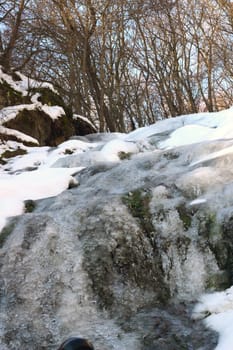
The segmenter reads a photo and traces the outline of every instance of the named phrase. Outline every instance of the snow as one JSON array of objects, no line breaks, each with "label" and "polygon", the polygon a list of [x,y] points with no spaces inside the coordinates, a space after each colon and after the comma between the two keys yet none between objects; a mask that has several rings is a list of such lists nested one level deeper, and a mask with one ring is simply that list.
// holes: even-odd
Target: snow
[{"label": "snow", "polygon": [[87,118],[83,116],[76,114],[74,114],[73,117],[74,120],[78,120],[80,119],[84,121],[84,122],[90,124],[95,130],[96,128],[92,122]]},{"label": "snow", "polygon": [[29,110],[33,110],[37,108],[38,106],[39,105],[35,103],[33,104],[24,104],[13,106],[11,106],[3,108],[0,112],[0,124],[3,124],[15,118],[19,112],[25,110],[23,109]]},{"label": "snow", "polygon": [[24,96],[28,95],[28,90],[34,88],[48,88],[51,90],[56,93],[56,91],[51,83],[42,83],[35,80],[27,77],[21,73],[20,72],[16,72],[17,75],[19,79],[17,80],[13,80],[12,76],[9,75],[3,72],[1,65],[0,68],[0,79],[1,81],[5,81],[15,90],[19,92]]},{"label": "snow", "polygon": [[190,206],[198,205],[201,204],[206,203],[207,200],[204,198],[198,198],[194,200],[189,203]]},{"label": "snow", "polygon": [[132,142],[127,142],[123,140],[117,139],[109,141],[106,145],[104,145],[101,151],[101,157],[102,155],[104,159],[107,160],[114,162],[115,161],[119,161],[119,155],[121,152],[126,153],[136,153],[138,152],[138,148],[136,144]]},{"label": "snow", "polygon": [[170,136],[170,138],[163,142],[159,142],[159,147],[163,149],[167,149],[185,145],[193,143],[196,143],[205,141],[209,139],[211,134],[211,129],[207,127],[198,125],[186,125],[174,131]]},{"label": "snow", "polygon": [[168,135],[168,139],[158,145],[159,148],[168,149],[178,146],[191,144],[211,140],[228,139],[233,137],[233,107],[220,112],[202,113],[193,114],[181,116],[160,121],[150,126],[137,129],[124,137],[128,140],[138,140],[161,134]]},{"label": "snow", "polygon": [[[24,104],[13,106],[6,107],[0,110],[0,125],[10,120],[15,118],[19,112],[25,109],[28,110],[34,110],[38,109],[42,110],[53,120],[58,118],[65,114],[63,108],[59,106],[53,106],[53,107],[45,105],[38,101],[40,95],[38,92],[31,96],[31,100],[32,104]],[[0,65],[0,81],[4,81],[12,87],[15,91],[21,92],[22,96],[26,96],[29,94],[29,90],[33,88],[48,88],[55,93],[57,93],[51,84],[47,83],[42,83],[29,78],[18,72],[16,72],[17,76],[18,76],[18,80],[13,80],[12,76],[5,74],[2,69]]]},{"label": "snow", "polygon": [[[194,186],[195,197],[190,201],[189,206],[205,204],[209,199],[203,195],[202,190],[210,180],[213,186],[219,181],[226,181],[221,178],[221,167],[213,164],[204,167],[203,162],[222,159],[227,156],[231,156],[233,152],[233,145],[228,142],[219,149],[216,142],[216,147],[204,147],[209,142],[233,140],[233,108],[224,111],[213,113],[202,113],[168,119],[160,121],[153,125],[138,129],[128,134],[124,134],[98,135],[92,139],[69,140],[55,148],[45,147],[28,147],[20,145],[22,149],[26,150],[27,154],[10,159],[6,164],[0,167],[0,230],[6,225],[9,217],[19,215],[24,212],[24,200],[33,200],[55,196],[68,188],[70,182],[74,180],[74,175],[86,166],[101,162],[121,162],[120,152],[123,152],[130,155],[148,152],[160,152],[190,145],[190,155],[191,161],[186,161],[187,171],[184,179],[178,179],[176,186]],[[213,293],[202,296],[194,311],[194,318],[205,318],[205,324],[220,333],[219,342],[216,350],[230,350],[233,342],[233,287],[223,292]],[[39,108],[38,95],[33,98],[33,104],[4,108],[1,113],[1,121],[14,117],[18,111],[24,108]],[[61,107],[40,107],[53,118],[58,118],[63,111]],[[17,134],[17,139],[26,140],[36,143],[36,140],[16,131],[0,127],[0,132]],[[20,144],[11,140],[0,145],[0,155],[8,148],[17,149]],[[22,92],[28,83],[21,75],[22,80],[18,82],[9,81]],[[72,157],[77,157],[84,163],[79,166],[70,166]],[[199,145],[203,151],[196,152],[192,151],[193,145]],[[0,72],[0,79],[5,79],[4,73]],[[227,180],[232,181],[232,173]]]},{"label": "snow", "polygon": [[72,179],[72,175],[83,169],[79,167],[77,168],[63,169],[51,168],[45,168],[29,172],[24,172],[20,174],[8,175],[2,175],[0,178],[0,211],[1,215],[0,220],[0,229],[2,229],[6,223],[7,216],[17,215],[22,214],[24,209],[23,201],[29,199],[34,200],[58,195],[60,193],[67,188]]},{"label": "snow", "polygon": [[65,115],[65,113],[62,107],[58,106],[51,106],[43,105],[39,102],[35,101],[35,103],[29,104],[24,104],[3,108],[0,112],[0,125],[1,125],[7,122],[12,119],[16,118],[17,114],[21,111],[26,110],[34,110],[38,109],[41,110],[49,116],[53,120],[57,119],[63,115]]},{"label": "snow", "polygon": [[39,145],[38,140],[37,140],[34,138],[16,130],[7,128],[0,125],[0,133],[3,134],[7,135],[14,136],[19,140],[27,142],[30,142],[36,145]]},{"label": "snow", "polygon": [[212,153],[206,157],[202,157],[198,160],[190,164],[190,166],[194,166],[200,163],[206,162],[206,161],[214,159],[228,155],[233,153],[233,146],[230,146],[223,149],[224,150],[217,151]]},{"label": "snow", "polygon": [[228,350],[232,349],[233,339],[233,327],[232,329],[233,321],[233,287],[232,287],[222,292],[217,292],[209,294],[204,295],[201,297],[199,302],[196,306],[193,313],[193,319],[205,318],[205,324],[210,328],[214,330],[220,334],[219,341],[217,346],[214,350]]},{"label": "snow", "polygon": [[50,118],[54,120],[57,119],[63,115],[65,115],[65,113],[62,107],[58,106],[51,106],[43,105],[41,108],[44,112],[50,116]]}]

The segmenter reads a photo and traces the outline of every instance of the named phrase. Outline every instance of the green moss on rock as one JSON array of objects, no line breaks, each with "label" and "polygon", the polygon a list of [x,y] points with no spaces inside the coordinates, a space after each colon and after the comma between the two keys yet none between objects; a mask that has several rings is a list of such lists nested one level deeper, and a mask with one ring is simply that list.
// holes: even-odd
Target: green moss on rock
[{"label": "green moss on rock", "polygon": [[0,84],[0,108],[2,108],[13,105],[17,105],[25,103],[28,103],[29,101],[28,97],[23,96],[21,92],[15,90],[5,81],[1,81]]},{"label": "green moss on rock", "polygon": [[186,208],[185,204],[182,204],[178,206],[177,209],[180,218],[183,223],[183,226],[185,230],[187,230],[191,227],[192,221],[192,213],[188,211],[187,206]]},{"label": "green moss on rock", "polygon": [[24,203],[25,209],[25,213],[30,213],[34,211],[36,207],[36,205],[35,201],[31,200],[26,200]]},{"label": "green moss on rock", "polygon": [[49,146],[56,146],[62,142],[66,140],[75,133],[74,127],[71,119],[65,115],[58,118],[54,120],[47,114],[43,111],[39,109],[29,110],[25,108],[17,114],[15,118],[10,120],[3,125],[5,126],[20,131],[34,138],[39,142],[40,146],[48,145]]},{"label": "green moss on rock", "polygon": [[61,96],[57,93],[51,89],[46,87],[41,87],[39,88],[34,88],[30,90],[30,95],[38,93],[40,94],[40,97],[37,99],[43,104],[45,104],[49,106],[62,106],[65,112],[68,117],[72,118],[72,111],[64,102]]},{"label": "green moss on rock", "polygon": [[209,276],[206,282],[206,288],[214,291],[219,290],[223,290],[229,287],[229,277],[227,272],[225,271],[221,271],[218,273],[216,273]]},{"label": "green moss on rock", "polygon": [[15,227],[16,223],[15,220],[12,219],[2,230],[0,233],[0,248],[2,248],[5,242],[9,236],[13,231]]},{"label": "green moss on rock", "polygon": [[7,150],[3,153],[1,155],[0,159],[7,159],[21,155],[23,155],[27,153],[27,151],[20,148],[19,148],[15,150]]},{"label": "green moss on rock", "polygon": [[19,148],[15,150],[7,150],[0,155],[0,164],[5,165],[7,162],[7,160],[13,157],[20,156],[18,155],[23,155],[27,153],[27,151],[20,148]]},{"label": "green moss on rock", "polygon": [[127,152],[122,151],[118,153],[119,158],[122,160],[129,160],[131,158],[132,154],[133,153]]},{"label": "green moss on rock", "polygon": [[224,281],[221,281],[218,275],[216,279],[213,275],[207,283],[208,286],[212,286],[212,285],[218,289],[230,287],[233,282],[233,241],[232,237],[233,227],[233,217],[225,220],[224,223],[219,222],[217,218],[217,214],[214,212],[202,212],[199,224],[199,234],[203,236],[207,241],[209,246],[215,257],[217,263],[221,271],[225,273],[224,277]]},{"label": "green moss on rock", "polygon": [[124,204],[127,206],[131,213],[133,217],[138,218],[141,228],[149,235],[154,231],[154,227],[152,223],[152,218],[149,207],[151,198],[151,193],[142,189],[137,189],[137,190],[130,192],[122,198]]}]

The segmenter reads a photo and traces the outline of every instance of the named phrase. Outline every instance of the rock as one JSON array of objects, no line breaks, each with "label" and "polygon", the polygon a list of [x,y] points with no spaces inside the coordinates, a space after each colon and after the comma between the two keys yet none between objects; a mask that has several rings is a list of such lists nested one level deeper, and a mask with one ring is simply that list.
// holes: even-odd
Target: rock
[{"label": "rock", "polygon": [[0,252],[1,280],[0,348],[11,350],[21,349],[28,350],[50,348],[55,350],[64,338],[75,335],[90,339],[96,349],[172,350],[191,349],[211,350],[217,345],[216,333],[205,330],[202,323],[191,321],[192,306],[202,292],[224,289],[232,284],[232,266],[233,248],[231,236],[232,228],[232,183],[222,181],[229,176],[227,168],[219,166],[220,178],[216,176],[216,187],[207,181],[211,168],[205,173],[201,163],[194,166],[203,174],[200,179],[201,193],[206,199],[201,205],[196,206],[199,182],[193,189],[193,179],[197,175],[193,171],[192,163],[200,145],[180,147],[173,151],[159,151],[136,155],[113,166],[93,166],[77,176],[79,186],[64,192],[58,196],[35,202],[31,210],[9,224],[4,230],[4,238]]},{"label": "rock", "polygon": [[[37,140],[40,146],[55,146],[75,135],[82,135],[94,133],[97,131],[90,121],[80,116],[73,115],[71,110],[64,102],[60,95],[56,92],[51,84],[37,82],[34,80],[30,79],[19,73],[4,73],[0,67],[1,78],[0,81],[0,110],[0,125],[20,132]],[[0,132],[0,141],[2,142],[10,140],[19,141],[15,135],[11,135]],[[28,145],[27,141],[23,140],[23,145]],[[54,112],[56,115],[54,118]]]},{"label": "rock", "polygon": [[26,103],[30,103],[30,101],[28,97],[23,96],[20,92],[13,89],[7,82],[3,80],[4,81],[0,82],[0,109],[4,108],[5,107],[13,105],[17,105]]},{"label": "rock", "polygon": [[63,142],[75,133],[73,125],[71,120],[64,114],[60,117],[56,119],[52,119],[49,115],[42,110],[37,108],[32,110],[25,108],[16,115],[16,117],[3,124],[6,127],[20,131],[38,140],[40,146],[55,146]]},{"label": "rock", "polygon": [[75,114],[73,117],[73,122],[75,130],[75,134],[78,135],[83,136],[97,133],[97,129],[96,128],[90,121],[83,117]]}]

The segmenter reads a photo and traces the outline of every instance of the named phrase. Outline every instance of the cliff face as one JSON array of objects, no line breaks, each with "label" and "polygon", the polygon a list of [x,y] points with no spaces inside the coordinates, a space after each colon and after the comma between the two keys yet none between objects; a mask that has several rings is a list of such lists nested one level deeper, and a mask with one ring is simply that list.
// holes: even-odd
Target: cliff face
[{"label": "cliff face", "polygon": [[[125,154],[121,161],[113,163],[95,161],[76,175],[79,186],[68,190],[58,196],[34,202],[30,211],[18,218],[12,219],[1,233],[2,243],[0,259],[1,273],[1,312],[0,317],[1,349],[55,349],[62,338],[75,334],[89,337],[98,349],[141,349],[145,350],[160,349],[213,349],[217,341],[216,335],[204,329],[201,322],[192,322],[191,315],[194,303],[203,292],[225,289],[232,284],[233,245],[231,236],[232,228],[232,168],[233,158],[231,153],[214,156],[218,152],[232,147],[232,140],[212,141],[165,150],[160,150],[154,147],[164,136],[150,137],[150,146],[146,145],[148,149],[135,155]],[[59,161],[59,166],[80,165],[81,155],[76,154]]]}]

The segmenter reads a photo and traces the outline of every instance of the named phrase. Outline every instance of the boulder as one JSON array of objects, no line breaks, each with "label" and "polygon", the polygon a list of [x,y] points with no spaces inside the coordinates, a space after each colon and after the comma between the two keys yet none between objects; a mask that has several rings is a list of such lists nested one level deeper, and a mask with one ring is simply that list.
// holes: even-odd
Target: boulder
[{"label": "boulder", "polygon": [[21,111],[19,111],[14,119],[11,119],[5,123],[3,125],[11,129],[17,130],[38,140],[39,146],[56,146],[61,143],[70,138],[70,136],[74,135],[75,131],[72,121],[67,115],[63,114],[57,119],[52,119],[50,115],[46,113],[40,108],[30,109],[25,108]]},{"label": "boulder", "polygon": [[[95,127],[86,119],[79,116],[73,117],[72,111],[65,103],[60,95],[55,90],[51,84],[38,82],[34,80],[30,79],[19,73],[6,74],[0,67],[0,110],[0,125],[23,133],[37,140],[40,146],[55,146],[75,135],[83,135],[96,132]],[[6,137],[2,133],[0,140],[13,139],[9,137],[8,133]],[[59,113],[56,112],[56,109],[60,109]],[[23,144],[27,145],[24,139]],[[56,117],[53,116],[55,112]]]},{"label": "boulder", "polygon": [[7,82],[3,80],[4,81],[0,82],[0,109],[4,108],[5,107],[13,105],[17,105],[28,102],[29,103],[30,103],[29,98],[26,97],[22,95],[22,93],[13,89]]},{"label": "boulder", "polygon": [[73,122],[75,130],[75,134],[78,135],[83,136],[97,133],[97,130],[95,126],[87,119],[79,115],[75,114],[73,117]]}]

